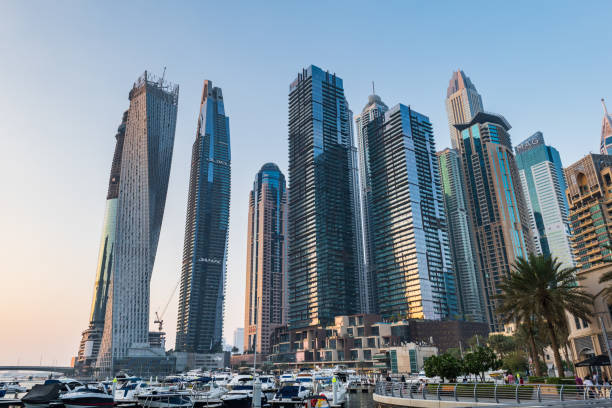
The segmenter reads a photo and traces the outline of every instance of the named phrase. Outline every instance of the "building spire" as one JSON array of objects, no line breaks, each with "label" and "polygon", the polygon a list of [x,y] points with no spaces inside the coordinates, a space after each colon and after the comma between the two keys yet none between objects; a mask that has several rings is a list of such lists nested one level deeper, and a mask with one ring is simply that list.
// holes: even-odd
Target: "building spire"
[{"label": "building spire", "polygon": [[373,80],[372,83],[372,94],[375,95],[375,84]]},{"label": "building spire", "polygon": [[606,116],[608,116],[608,112],[606,107],[604,98],[601,98],[601,102],[603,106],[604,110]]}]

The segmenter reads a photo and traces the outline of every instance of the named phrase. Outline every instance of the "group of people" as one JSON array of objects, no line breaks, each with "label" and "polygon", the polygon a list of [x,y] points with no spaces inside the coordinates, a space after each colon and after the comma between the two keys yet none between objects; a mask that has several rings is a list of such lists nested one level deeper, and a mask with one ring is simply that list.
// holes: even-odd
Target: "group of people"
[{"label": "group of people", "polygon": [[524,383],[524,378],[518,372],[515,377],[511,372],[506,372],[504,376],[504,383],[507,384],[511,384],[513,385],[518,384],[523,385]]},{"label": "group of people", "polygon": [[607,376],[604,376],[602,381],[599,374],[595,373],[592,375],[586,375],[583,379],[576,375],[575,378],[576,385],[581,389],[582,389],[584,385],[584,390],[587,394],[588,398],[610,398],[610,382]]}]

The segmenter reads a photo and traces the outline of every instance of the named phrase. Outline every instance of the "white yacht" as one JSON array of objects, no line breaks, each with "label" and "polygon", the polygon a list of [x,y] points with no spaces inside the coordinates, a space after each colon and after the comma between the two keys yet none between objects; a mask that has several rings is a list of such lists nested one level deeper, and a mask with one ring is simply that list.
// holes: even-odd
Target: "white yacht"
[{"label": "white yacht", "polygon": [[112,408],[114,405],[114,399],[112,395],[107,394],[104,390],[88,386],[82,386],[84,387],[79,387],[60,396],[60,399],[66,408]]},{"label": "white yacht", "polygon": [[294,383],[292,384],[286,383],[280,387],[278,391],[270,402],[271,406],[274,408],[295,408],[304,406],[304,401],[312,395],[312,391],[310,387],[305,387],[299,383]]}]

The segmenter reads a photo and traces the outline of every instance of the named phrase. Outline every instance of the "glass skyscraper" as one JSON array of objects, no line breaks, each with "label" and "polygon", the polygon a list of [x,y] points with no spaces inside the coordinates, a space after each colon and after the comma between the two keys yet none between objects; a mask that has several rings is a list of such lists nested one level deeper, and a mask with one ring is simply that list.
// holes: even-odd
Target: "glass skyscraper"
[{"label": "glass skyscraper", "polygon": [[332,322],[335,316],[353,314],[359,311],[358,278],[354,231],[355,225],[351,154],[351,121],[341,78],[312,65],[302,71],[290,85],[288,133],[289,145],[289,279],[289,326],[296,328]]},{"label": "glass skyscraper", "polygon": [[367,123],[367,147],[364,155],[367,159],[368,183],[371,189],[370,208],[370,229],[373,258],[371,262],[376,284],[377,310],[385,318],[396,316],[427,319],[441,319],[455,317],[458,313],[455,275],[453,271],[446,227],[446,222],[432,127],[427,117],[402,104],[399,104]]},{"label": "glass skyscraper", "polygon": [[213,86],[207,79],[204,83],[195,141],[193,145],[184,244],[177,323],[176,350],[182,352],[205,353],[222,351],[222,340],[230,198],[230,141],[229,118],[225,115],[223,95],[221,89]]},{"label": "glass skyscraper", "polygon": [[525,257],[534,250],[531,238],[525,203],[509,134],[510,124],[500,115],[490,113],[478,112],[470,122],[455,125],[461,136],[459,148],[464,172],[467,202],[476,239],[485,296],[486,312],[491,331],[500,331],[504,328],[495,312],[495,297],[498,292],[497,284],[510,273],[511,266],[518,257]]},{"label": "glass skyscraper", "polygon": [[275,163],[266,163],[256,175],[252,190],[249,195],[249,211],[247,237],[247,255],[244,342],[245,350],[252,352],[254,348],[260,353],[268,354],[271,350],[270,337],[275,328],[285,324],[287,320],[287,245],[286,233],[287,225],[287,193],[284,175]]},{"label": "glass skyscraper", "polygon": [[130,349],[149,346],[149,332],[150,280],[155,259],[165,204],[174,143],[179,88],[146,72],[137,80],[129,94],[130,103],[125,124],[125,132],[119,160],[121,168],[114,181],[119,185],[113,187],[113,175],[111,175],[111,187],[117,196],[109,212],[107,203],[107,219],[104,227],[109,229],[107,243],[114,241],[112,252],[106,250],[107,256],[102,255],[110,270],[110,280],[104,320],[104,330],[96,366],[99,376],[112,375],[116,370],[117,362],[130,356]]},{"label": "glass skyscraper", "polygon": [[359,162],[361,202],[362,225],[364,261],[363,275],[360,280],[362,301],[365,307],[361,308],[363,313],[377,313],[376,285],[374,271],[373,241],[374,237],[371,225],[372,197],[371,175],[368,158],[368,124],[380,117],[389,109],[377,94],[373,94],[368,97],[368,102],[363,109],[360,115],[355,118],[357,130],[357,134],[359,150]]},{"label": "glass skyscraper", "polygon": [[456,149],[446,149],[437,153],[442,190],[444,197],[446,216],[450,241],[450,245],[458,286],[457,291],[459,295],[461,313],[466,320],[481,322],[486,322],[482,288],[482,277],[480,273],[474,238],[470,222],[460,155]]},{"label": "glass skyscraper", "polygon": [[516,159],[529,217],[529,223],[536,251],[541,254],[550,255],[557,258],[566,267],[574,267],[574,259],[571,248],[568,213],[569,209],[565,192],[567,188],[559,152],[554,148],[545,144],[542,132],[537,132],[516,146]]},{"label": "glass skyscraper", "polygon": [[90,315],[89,327],[83,332],[75,367],[78,373],[86,376],[91,374],[91,370],[97,359],[104,326],[107,298],[108,300],[115,246],[115,238],[117,215],[117,205],[119,194],[119,187],[121,164],[128,112],[126,111],[115,136],[116,142],[111,169],[108,188],[102,236],[99,253],[93,297]]}]

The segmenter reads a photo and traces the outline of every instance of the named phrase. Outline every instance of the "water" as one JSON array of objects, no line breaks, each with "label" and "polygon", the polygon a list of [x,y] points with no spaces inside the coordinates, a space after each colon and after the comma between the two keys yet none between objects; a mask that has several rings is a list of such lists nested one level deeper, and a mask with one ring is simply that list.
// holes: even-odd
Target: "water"
[{"label": "water", "polygon": [[349,394],[349,399],[346,408],[372,408],[376,405],[373,400],[373,393],[363,393],[359,392],[352,394],[354,393]]}]

